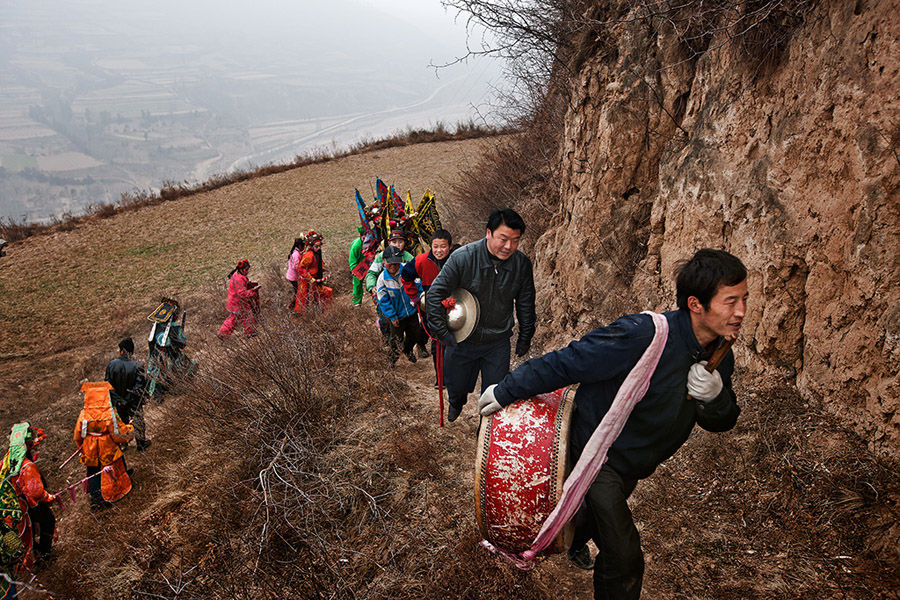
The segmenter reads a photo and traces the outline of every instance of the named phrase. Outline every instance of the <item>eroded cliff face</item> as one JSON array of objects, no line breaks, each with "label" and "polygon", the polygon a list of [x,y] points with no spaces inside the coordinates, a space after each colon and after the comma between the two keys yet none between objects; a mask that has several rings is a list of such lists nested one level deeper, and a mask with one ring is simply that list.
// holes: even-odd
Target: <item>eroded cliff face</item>
[{"label": "eroded cliff face", "polygon": [[652,32],[643,22],[623,20],[609,42],[591,40],[596,48],[578,69],[563,150],[562,206],[552,226],[537,242],[534,249],[543,337],[557,345],[630,311],[674,308],[673,267],[700,247],[724,248],[742,258],[750,272],[751,304],[736,351],[738,365],[751,377],[785,379],[851,423],[877,453],[900,456],[900,387],[896,378],[900,361],[900,160],[896,143],[900,135],[900,19],[900,2],[893,0],[832,2],[795,33],[777,65],[759,69],[718,38],[696,59],[667,27]]}]

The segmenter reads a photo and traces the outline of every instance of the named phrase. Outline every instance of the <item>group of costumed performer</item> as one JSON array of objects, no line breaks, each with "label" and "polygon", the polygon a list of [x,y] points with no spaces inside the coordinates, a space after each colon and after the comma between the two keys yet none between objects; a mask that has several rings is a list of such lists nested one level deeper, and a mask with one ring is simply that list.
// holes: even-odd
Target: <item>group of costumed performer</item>
[{"label": "group of costumed performer", "polygon": [[[55,501],[64,506],[61,495],[47,492],[45,480],[37,465],[37,447],[45,437],[42,429],[33,427],[27,421],[12,426],[9,449],[0,463],[0,600],[11,600],[17,597],[15,579],[18,571],[29,572],[49,560],[56,531],[56,519],[51,506]],[[69,494],[74,501],[77,486],[87,484],[92,510],[108,506],[130,493],[132,486],[130,470],[126,468],[122,447],[134,439],[132,426],[121,422],[110,395],[112,384],[105,382],[84,382],[80,390],[84,393],[84,406],[79,415],[74,432],[74,440],[78,447],[69,460],[80,453],[80,460],[87,470],[87,478],[68,487]]]},{"label": "group of costumed performer", "polygon": [[[352,300],[354,306],[361,305],[363,294],[359,287],[372,294],[378,318],[377,322],[385,342],[390,348],[391,361],[395,362],[401,350],[411,362],[417,361],[412,346],[418,346],[418,359],[430,356],[427,347],[428,335],[416,315],[420,295],[431,283],[451,251],[452,239],[450,233],[442,229],[434,195],[428,189],[416,208],[411,204],[411,192],[407,192],[406,202],[402,202],[392,186],[388,188],[381,180],[376,178],[376,196],[370,207],[365,205],[358,190],[354,192],[360,223],[358,237],[350,247],[349,264],[353,277],[354,289]],[[437,372],[437,349],[433,343],[431,355]],[[386,264],[398,265],[396,272],[387,272]]]},{"label": "group of costumed performer", "polygon": [[259,284],[248,279],[250,264],[248,260],[242,259],[237,264],[235,268],[228,276],[228,290],[226,302],[226,309],[230,314],[223,323],[217,335],[224,340],[229,337],[238,323],[243,326],[245,334],[249,336],[255,336],[255,318],[259,311]]},{"label": "group of costumed performer", "polygon": [[[403,238],[404,250],[411,256],[422,253],[431,242],[431,235],[441,228],[434,195],[427,189],[416,207],[412,205],[411,192],[407,192],[405,201],[400,198],[393,186],[389,187],[376,177],[374,200],[367,207],[359,191],[355,189],[355,202],[361,224],[357,229],[358,237],[351,245],[349,255],[349,265],[353,278],[352,305],[357,306],[362,304],[363,290],[371,291],[381,271],[381,263],[378,259],[378,252],[393,239]],[[370,277],[371,267],[378,260],[374,274]]]},{"label": "group of costumed performer", "polygon": [[333,289],[325,284],[331,274],[325,269],[322,253],[322,248],[324,241],[323,235],[311,230],[304,236],[307,248],[300,258],[296,266],[296,293],[293,305],[294,313],[305,314],[307,308],[311,303],[323,308],[331,303],[333,299]]}]

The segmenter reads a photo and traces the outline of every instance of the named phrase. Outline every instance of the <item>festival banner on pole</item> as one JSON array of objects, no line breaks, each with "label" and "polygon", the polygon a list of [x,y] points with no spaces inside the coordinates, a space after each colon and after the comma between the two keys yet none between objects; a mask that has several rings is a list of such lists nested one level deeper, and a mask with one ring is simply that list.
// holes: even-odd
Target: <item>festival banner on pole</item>
[{"label": "festival banner on pole", "polygon": [[380,178],[376,177],[376,188],[375,201],[383,207],[385,207],[388,196],[388,189],[386,185]]},{"label": "festival banner on pole", "polygon": [[436,200],[430,190],[426,190],[423,197],[415,211],[415,215],[413,219],[413,227],[426,245],[430,245],[432,236],[435,231],[442,228],[436,205]]},{"label": "festival banner on pole", "polygon": [[405,216],[404,203],[401,197],[396,193],[393,184],[390,188],[391,208],[391,219],[399,225]]},{"label": "festival banner on pole", "polygon": [[359,190],[355,188],[355,200],[361,224],[364,230],[368,233],[373,232],[366,212],[366,207],[364,202],[361,197]]}]

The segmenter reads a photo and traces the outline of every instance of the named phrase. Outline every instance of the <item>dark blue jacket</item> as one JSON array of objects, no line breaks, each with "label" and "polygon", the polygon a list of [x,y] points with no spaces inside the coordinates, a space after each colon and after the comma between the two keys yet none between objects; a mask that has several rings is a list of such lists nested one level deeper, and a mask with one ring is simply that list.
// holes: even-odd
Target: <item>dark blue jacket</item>
[{"label": "dark blue jacket", "polygon": [[[687,399],[687,375],[692,364],[708,357],[694,335],[688,311],[677,310],[665,313],[669,326],[668,339],[645,396],[635,407],[618,438],[609,450],[608,464],[625,479],[640,479],[650,476],[659,464],[674,454],[687,439],[696,423],[710,431],[727,431],[735,425],[739,412],[731,381],[734,365],[734,355],[730,350],[718,369],[724,384],[720,395],[707,403]],[[598,328],[561,349],[528,361],[507,375],[494,390],[495,398],[502,405],[578,383],[570,434],[570,443],[575,457],[579,456],[591,435],[610,407],[619,387],[652,340],[655,329],[650,315],[636,314],[622,317],[607,327]]]}]

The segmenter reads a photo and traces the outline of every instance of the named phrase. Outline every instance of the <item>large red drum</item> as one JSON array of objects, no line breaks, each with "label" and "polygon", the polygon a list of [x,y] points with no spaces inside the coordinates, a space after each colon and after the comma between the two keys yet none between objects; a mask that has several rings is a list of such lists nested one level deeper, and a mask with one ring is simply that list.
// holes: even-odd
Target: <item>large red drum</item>
[{"label": "large red drum", "polygon": [[[570,470],[568,455],[568,437],[572,403],[567,388],[514,403],[481,421],[478,438],[475,472],[476,517],[481,534],[495,546],[507,552],[518,553],[530,548],[542,525],[560,499],[564,482]],[[560,553],[570,547],[575,525],[570,521],[542,554]]]}]

